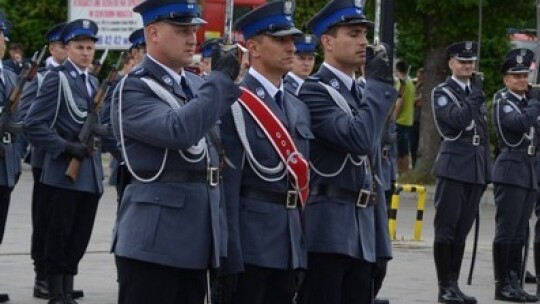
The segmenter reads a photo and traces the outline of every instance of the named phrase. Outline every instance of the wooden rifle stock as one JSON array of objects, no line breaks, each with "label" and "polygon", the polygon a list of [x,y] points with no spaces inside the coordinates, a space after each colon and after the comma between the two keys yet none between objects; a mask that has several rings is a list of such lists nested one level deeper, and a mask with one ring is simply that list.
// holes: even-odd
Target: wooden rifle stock
[{"label": "wooden rifle stock", "polygon": [[[116,77],[124,56],[124,51],[120,55],[118,60],[109,73],[107,77],[100,86],[93,99],[93,106],[84,123],[78,137],[79,141],[91,149],[91,145],[93,144],[93,139],[95,132],[95,127],[99,121],[97,117],[109,89]],[[75,182],[78,177],[81,165],[81,161],[74,157],[72,157],[66,170],[65,175],[71,182]]]}]

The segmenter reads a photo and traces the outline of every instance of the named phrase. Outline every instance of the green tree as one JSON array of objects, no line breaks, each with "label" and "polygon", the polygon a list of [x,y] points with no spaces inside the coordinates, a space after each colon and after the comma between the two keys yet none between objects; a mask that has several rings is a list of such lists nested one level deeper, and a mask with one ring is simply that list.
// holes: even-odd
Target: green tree
[{"label": "green tree", "polygon": [[13,27],[9,34],[11,41],[22,43],[25,49],[26,56],[31,56],[35,51],[40,50],[46,42],[44,35],[49,28],[60,22],[66,21],[67,15],[67,0],[20,0],[16,1],[0,0],[0,6],[6,15],[7,19],[13,23]]}]

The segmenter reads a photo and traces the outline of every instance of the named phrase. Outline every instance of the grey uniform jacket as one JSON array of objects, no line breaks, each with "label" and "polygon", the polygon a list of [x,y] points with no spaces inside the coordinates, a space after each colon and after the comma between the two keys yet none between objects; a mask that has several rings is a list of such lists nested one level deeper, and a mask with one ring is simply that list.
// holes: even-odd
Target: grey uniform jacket
[{"label": "grey uniform jacket", "polygon": [[[224,172],[225,195],[229,228],[229,245],[228,258],[223,270],[227,273],[242,272],[244,264],[248,264],[277,269],[293,269],[306,267],[306,251],[301,226],[299,209],[285,209],[285,199],[282,204],[242,197],[242,192],[248,189],[265,190],[285,194],[292,189],[291,182],[286,176],[273,182],[266,181],[259,177],[250,164],[234,124],[232,114],[228,114],[223,118],[222,129],[224,147],[228,162]],[[243,80],[242,85],[259,96],[278,118],[289,132],[298,150],[307,160],[309,156],[309,141],[314,138],[310,128],[309,113],[307,107],[294,95],[287,91],[284,92],[284,104],[286,116],[259,81],[247,72]],[[246,133],[254,158],[263,165],[272,168],[281,162],[279,156],[262,130],[246,110],[242,107]],[[277,178],[276,176],[265,173],[265,177]]]},{"label": "grey uniform jacket", "polygon": [[298,90],[300,86],[300,85],[294,78],[287,74],[284,78],[283,81],[283,83],[284,89],[294,95],[296,95],[298,94]]},{"label": "grey uniform jacket", "polygon": [[[26,139],[34,146],[45,151],[42,171],[41,182],[51,186],[79,191],[101,194],[103,190],[102,182],[103,176],[99,146],[91,155],[82,161],[78,177],[75,182],[71,182],[65,175],[70,159],[62,153],[68,143],[78,141],[78,137],[85,119],[84,114],[91,109],[93,97],[88,94],[87,88],[74,66],[67,60],[64,64],[52,70],[46,75],[34,101],[29,109],[24,122]],[[63,90],[59,92],[59,73],[63,73],[66,77],[73,96],[73,104],[68,101]],[[94,95],[98,86],[98,80],[90,75],[90,83],[92,87],[92,95]]]},{"label": "grey uniform jacket", "polygon": [[[14,187],[17,180],[21,172],[21,166],[20,162],[21,158],[20,152],[15,142],[16,138],[6,134],[0,134],[2,138],[2,143],[5,154],[4,158],[0,160],[0,185],[7,187]],[[3,75],[3,81],[0,85],[0,106],[3,108],[8,106],[8,98],[16,84],[17,80],[17,75],[7,68],[2,69]],[[10,120],[14,122],[17,120],[17,113],[11,115]]]},{"label": "grey uniform jacket", "polygon": [[[518,186],[529,189],[538,189],[538,178],[536,170],[536,153],[528,155],[528,147],[531,145],[536,147],[537,141],[536,135],[539,129],[537,125],[537,118],[540,113],[540,103],[528,104],[527,100],[520,100],[514,95],[508,92],[503,92],[495,102],[493,108],[493,120],[498,139],[499,153],[493,165],[492,170],[493,182]],[[524,134],[530,132],[531,127],[535,129],[532,140],[524,138]]]},{"label": "grey uniform jacket", "polygon": [[[358,155],[371,154],[375,165],[375,173],[380,176],[380,142],[385,120],[391,106],[396,99],[397,91],[390,85],[372,80],[367,81],[362,97],[353,95],[341,80],[323,65],[315,75],[307,79],[300,89],[299,98],[309,106],[315,139],[312,143],[310,152],[312,165],[321,173],[334,173],[339,170],[348,154],[358,161]],[[388,232],[385,201],[382,188],[380,184],[377,188],[377,205],[364,208],[359,208],[351,201],[323,196],[310,196],[305,213],[305,227],[308,252],[333,253],[346,255],[373,263],[379,258],[391,258],[391,247]],[[312,170],[311,187],[322,185],[329,185],[347,189],[356,192],[368,188],[372,182],[371,173],[365,165],[357,166],[348,161],[337,176],[331,177],[320,176]],[[346,100],[353,112],[351,116],[337,106],[325,88],[317,82],[322,82],[335,88]]]},{"label": "grey uniform jacket", "polygon": [[[451,139],[459,137],[455,140],[443,140],[440,147],[434,166],[434,176],[447,178],[467,183],[485,185],[491,182],[489,140],[487,126],[487,110],[485,102],[478,108],[466,101],[466,93],[455,81],[448,77],[446,81],[434,88],[432,95],[432,105],[434,109],[436,122],[444,135]],[[479,145],[473,145],[473,137],[475,133],[480,137]],[[448,92],[453,95],[458,103],[454,103]]]},{"label": "grey uniform jacket", "polygon": [[[125,141],[126,154],[123,158],[139,176],[149,178],[159,172],[166,149],[168,154],[162,173],[155,181],[143,182],[134,180],[126,187],[120,207],[114,232],[113,250],[115,255],[173,267],[195,269],[218,267],[222,234],[220,230],[219,207],[221,196],[220,186],[211,186],[205,178],[209,167],[219,168],[218,151],[210,131],[219,139],[219,131],[216,124],[240,94],[238,87],[221,72],[213,72],[205,82],[193,73],[186,72],[189,85],[195,96],[184,105],[187,95],[166,70],[146,56],[142,63],[126,77],[123,89],[117,87],[122,96],[122,106],[119,110],[119,96],[115,95],[111,109],[111,120],[116,140],[120,141],[120,125]],[[181,107],[176,109],[155,94],[142,79],[151,79],[174,96]],[[187,151],[203,138],[207,144],[208,155],[202,158]],[[182,174],[188,178],[184,181],[177,179]],[[202,176],[204,180],[195,180],[194,176]],[[122,115],[120,122],[118,113]]]}]

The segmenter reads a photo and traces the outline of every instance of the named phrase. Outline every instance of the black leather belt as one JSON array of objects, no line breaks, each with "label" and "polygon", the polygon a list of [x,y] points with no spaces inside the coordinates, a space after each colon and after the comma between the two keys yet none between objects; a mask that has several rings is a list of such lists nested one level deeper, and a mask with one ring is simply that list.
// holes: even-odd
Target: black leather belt
[{"label": "black leather belt", "polygon": [[516,148],[508,147],[503,147],[501,148],[501,152],[519,151],[527,154],[530,156],[534,156],[536,153],[536,147],[534,146],[530,146],[526,147],[514,147]]},{"label": "black leather belt", "polygon": [[[154,181],[159,182],[182,183],[207,183],[211,186],[215,186],[219,184],[219,180],[220,176],[218,168],[212,168],[212,167],[205,171],[199,170],[188,170],[169,172],[164,172],[159,175],[159,177]],[[138,176],[145,179],[153,177],[158,172],[146,171],[137,171],[136,174]],[[133,179],[134,183],[138,180]]]},{"label": "black leather belt", "polygon": [[370,191],[366,189],[362,189],[358,191],[355,191],[340,187],[326,184],[315,186],[311,188],[310,195],[315,196],[326,196],[330,198],[335,198],[344,200],[354,202],[357,207],[364,208],[370,206],[376,205],[376,193]]},{"label": "black leather belt", "polygon": [[278,192],[259,189],[248,187],[242,187],[240,192],[240,196],[244,198],[262,201],[276,204],[285,206],[286,209],[294,209],[298,208],[299,204],[299,193],[293,190],[289,190],[286,192]]},{"label": "black leather belt", "polygon": [[482,144],[483,142],[483,141],[479,135],[475,135],[471,136],[462,136],[457,139],[457,141],[467,143],[469,143],[475,146],[478,146]]}]

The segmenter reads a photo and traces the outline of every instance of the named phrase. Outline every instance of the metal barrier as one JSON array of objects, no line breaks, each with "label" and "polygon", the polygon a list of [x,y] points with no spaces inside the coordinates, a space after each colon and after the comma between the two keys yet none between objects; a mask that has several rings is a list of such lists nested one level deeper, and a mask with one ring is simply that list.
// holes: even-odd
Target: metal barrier
[{"label": "metal barrier", "polygon": [[416,221],[414,226],[413,237],[414,241],[421,241],[421,236],[423,224],[423,216],[425,204],[426,192],[426,188],[420,185],[396,184],[395,190],[392,196],[391,205],[388,216],[389,218],[389,228],[390,236],[391,240],[396,240],[397,213],[399,208],[399,202],[400,198],[399,196],[402,191],[409,192],[416,192],[418,197],[417,202],[417,208]]}]

